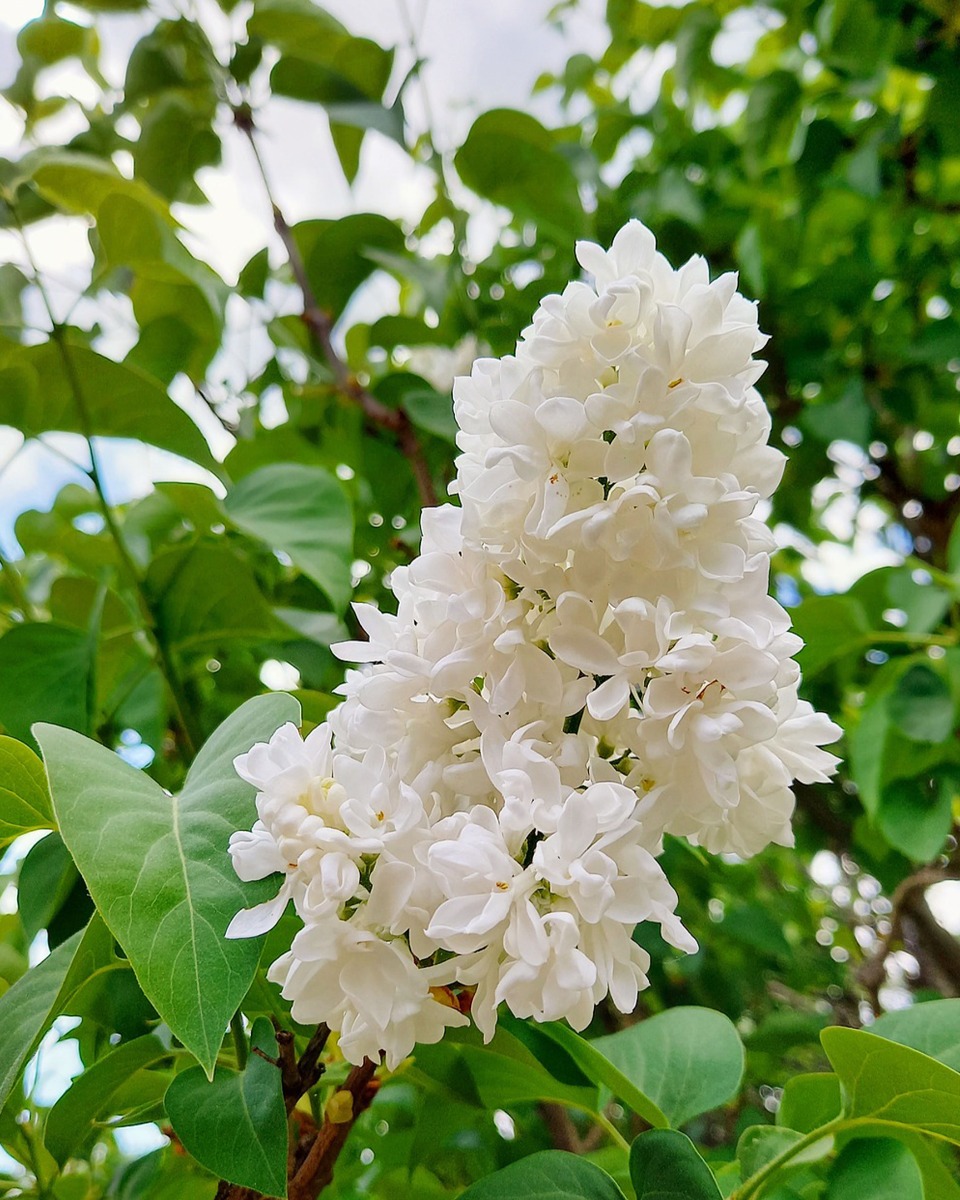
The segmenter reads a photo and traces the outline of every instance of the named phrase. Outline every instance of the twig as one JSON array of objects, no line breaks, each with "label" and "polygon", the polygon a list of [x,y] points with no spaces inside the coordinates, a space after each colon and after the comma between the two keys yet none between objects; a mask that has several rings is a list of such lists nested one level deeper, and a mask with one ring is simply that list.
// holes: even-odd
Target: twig
[{"label": "twig", "polygon": [[372,1101],[375,1091],[370,1085],[377,1067],[368,1057],[361,1065],[353,1068],[342,1089],[335,1093],[328,1106],[324,1121],[305,1159],[291,1182],[288,1190],[289,1200],[314,1200],[332,1179],[334,1166],[352,1127],[356,1120]]},{"label": "twig", "polygon": [[302,295],[304,307],[302,318],[333,375],[338,391],[346,398],[358,406],[370,423],[395,435],[400,450],[410,463],[422,506],[429,507],[437,504],[437,496],[426,460],[415,430],[405,410],[387,406],[366,388],[339,355],[332,341],[333,323],[331,315],[318,303],[292,229],[274,198],[268,175],[257,145],[252,114],[248,105],[242,104],[234,107],[234,124],[246,137],[251,147],[272,211],[274,227],[283,244],[297,285]]},{"label": "twig", "polygon": [[858,979],[867,992],[875,1011],[880,1011],[879,992],[886,978],[886,961],[895,944],[903,940],[905,921],[912,922],[925,949],[932,950],[937,965],[953,984],[954,994],[960,995],[960,945],[936,921],[926,903],[925,894],[927,888],[938,882],[960,879],[960,863],[953,862],[945,866],[925,866],[902,881],[891,898],[892,907],[889,932],[882,938],[872,956],[858,970]]},{"label": "twig", "polygon": [[90,459],[90,467],[84,469],[93,486],[106,527],[115,545],[121,562],[136,592],[148,632],[155,646],[156,654],[172,700],[175,720],[180,729],[186,749],[193,756],[201,740],[188,717],[191,707],[181,682],[170,648],[158,624],[141,572],[131,554],[107,497],[94,439],[93,423],[85,392],[66,338],[65,327],[57,321],[43,278],[15,209],[10,204],[33,276],[33,280],[47,313],[51,325],[50,337],[58,352]]}]

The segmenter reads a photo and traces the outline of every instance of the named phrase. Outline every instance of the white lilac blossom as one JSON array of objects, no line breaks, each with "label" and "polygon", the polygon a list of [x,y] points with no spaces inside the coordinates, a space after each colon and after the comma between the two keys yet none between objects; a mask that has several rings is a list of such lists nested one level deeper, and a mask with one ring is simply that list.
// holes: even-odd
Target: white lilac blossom
[{"label": "white lilac blossom", "polygon": [[784,457],[767,444],[771,420],[754,385],[763,368],[756,307],[737,293],[733,274],[713,280],[700,257],[674,271],[641,223],[630,222],[607,250],[580,243],[578,260],[592,278],[544,299],[511,357],[479,360],[453,387],[460,453],[453,490],[460,502],[424,512],[420,557],[392,575],[397,615],[357,604],[356,616],[368,638],[336,648],[349,663],[342,703],[305,739],[290,725],[236,760],[238,774],[257,788],[258,822],[230,840],[235,869],[245,881],[280,874],[277,898],[235,917],[229,935],[251,936],[273,925],[291,900],[304,926],[271,970],[299,1022],[328,1022],[351,1062],[383,1052],[391,1065],[471,1016],[489,1039],[500,1003],[519,1016],[585,1026],[604,996],[623,1011],[633,1009],[650,963],[631,935],[638,922],[653,921],[680,951],[697,948],[676,912],[678,898],[657,861],[667,834],[714,852],[752,856],[772,842],[791,845],[792,783],[827,780],[838,760],[820,747],[839,738],[840,729],[798,697],[797,639],[782,608],[768,594],[770,532],[754,512],[779,483]]}]

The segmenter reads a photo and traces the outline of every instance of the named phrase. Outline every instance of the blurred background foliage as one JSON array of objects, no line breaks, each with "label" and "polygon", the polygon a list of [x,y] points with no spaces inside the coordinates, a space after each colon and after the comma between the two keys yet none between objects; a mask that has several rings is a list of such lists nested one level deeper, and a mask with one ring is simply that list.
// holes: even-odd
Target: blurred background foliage
[{"label": "blurred background foliage", "polygon": [[[602,54],[579,53],[535,84],[556,120],[500,108],[480,114],[458,147],[406,119],[405,105],[423,84],[420,54],[357,37],[311,0],[204,0],[178,8],[136,0],[50,0],[17,34],[18,67],[1,94],[24,124],[22,156],[0,162],[0,222],[12,252],[0,271],[0,422],[73,458],[87,474],[62,489],[51,509],[19,511],[0,575],[0,713],[5,761],[27,771],[32,722],[51,721],[95,737],[170,789],[179,785],[196,748],[240,702],[268,688],[293,690],[313,723],[332,706],[341,669],[327,648],[353,626],[350,599],[390,606],[389,571],[416,554],[419,509],[444,497],[454,454],[450,385],[478,353],[509,353],[540,298],[575,277],[574,240],[608,241],[628,217],[642,218],[674,264],[703,253],[715,272],[737,269],[771,339],[762,386],[789,469],[769,515],[780,543],[774,585],[804,639],[805,695],[845,726],[844,765],[834,788],[799,788],[795,851],[775,849],[750,862],[709,860],[671,843],[664,863],[701,952],[682,959],[639,928],[656,966],[640,1015],[700,1004],[732,1017],[748,1047],[746,1086],[737,1101],[695,1121],[692,1133],[717,1158],[729,1157],[744,1125],[772,1120],[786,1079],[824,1063],[816,1035],[825,1024],[865,1024],[886,1008],[960,992],[958,864],[960,661],[960,10],[952,0],[697,0],[677,5],[607,0]],[[334,1192],[390,1196],[412,1162],[411,1195],[439,1198],[528,1151],[582,1136],[534,1105],[504,1103],[496,1125],[488,1109],[422,1088],[415,1074],[386,1088],[349,1143]],[[432,175],[433,197],[415,224],[372,212],[287,223],[284,179],[261,176],[257,130],[275,96],[295,100],[329,134],[348,182],[388,138]],[[105,1128],[63,1174],[43,1143],[44,1106],[19,1089],[0,1115],[11,1185],[59,1200],[213,1195],[212,1179],[174,1144],[128,1164]],[[29,945],[55,947],[87,923],[92,905],[56,832],[28,845],[14,838],[45,823],[26,814],[0,828],[9,853],[0,934],[0,988],[26,971]],[[183,228],[231,142],[250,204],[264,213],[263,246],[234,278],[221,278]],[[157,1024],[129,969],[122,985],[70,1009],[83,1065]],[[30,246],[55,213],[86,223],[93,269],[67,301],[31,264]],[[141,500],[113,503],[107,475],[113,438],[135,457],[142,442],[196,463],[195,481],[160,482]],[[100,73],[100,32],[136,13],[144,23],[119,88]],[[139,1068],[121,1122],[165,1121],[153,1069]],[[59,94],[45,83],[67,59],[87,79],[79,94]],[[83,125],[65,144],[44,133],[66,109]],[[395,281],[391,306],[363,305],[386,275]],[[217,425],[216,456],[190,413]],[[568,0],[547,18],[562,26],[579,8]],[[601,1012],[594,1033],[616,1028],[614,1015]]]}]

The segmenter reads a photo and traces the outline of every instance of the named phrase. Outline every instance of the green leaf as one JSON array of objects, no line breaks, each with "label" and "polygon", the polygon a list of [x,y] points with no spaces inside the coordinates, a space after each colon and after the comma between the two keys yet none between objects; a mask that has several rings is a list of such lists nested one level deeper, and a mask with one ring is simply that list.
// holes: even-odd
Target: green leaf
[{"label": "green leaf", "polygon": [[842,1107],[839,1078],[833,1073],[809,1073],[792,1077],[786,1083],[777,1112],[777,1125],[803,1133],[808,1133],[834,1119],[840,1112]]},{"label": "green leaf", "polygon": [[668,1010],[612,1035],[594,1040],[591,1044],[613,1063],[640,1091],[653,1100],[671,1125],[677,1126],[728,1101],[736,1094],[744,1068],[743,1045],[732,1022],[721,1013],[698,1007],[681,1007]]},{"label": "green leaf", "polygon": [[0,721],[8,732],[22,740],[31,739],[31,724],[40,719],[50,719],[78,731],[87,731],[91,723],[90,700],[90,682],[92,669],[92,649],[88,635],[83,631],[53,623],[14,625],[0,640]]},{"label": "green leaf", "polygon": [[552,1039],[567,1052],[588,1079],[606,1087],[620,1100],[651,1125],[658,1128],[667,1126],[671,1123],[654,1101],[635,1084],[631,1076],[619,1069],[613,1056],[601,1051],[598,1044],[606,1039],[589,1040],[582,1038],[567,1026],[554,1022],[541,1025],[539,1030]]},{"label": "green leaf", "polygon": [[161,552],[152,562],[147,573],[146,584],[154,601],[158,622],[168,645],[181,652],[207,649],[235,639],[260,640],[277,636],[283,629],[272,613],[249,565],[226,547],[201,543]]},{"label": "green leaf", "polygon": [[630,1175],[638,1200],[720,1200],[721,1193],[712,1173],[690,1140],[682,1133],[672,1130],[652,1130],[635,1138],[630,1150]]},{"label": "green leaf", "polygon": [[146,442],[214,470],[218,467],[201,432],[173,402],[155,379],[135,366],[115,362],[84,346],[69,345],[66,351],[70,365],[69,375],[60,351],[52,341],[32,346],[16,347],[13,356],[0,357],[0,424],[10,425],[31,437],[54,431],[80,433],[87,432],[71,383],[71,373],[78,379],[89,420],[90,431],[96,436],[126,438]]},{"label": "green leaf", "polygon": [[86,924],[92,915],[90,903],[76,868],[58,833],[50,833],[32,847],[22,861],[18,875],[18,912],[28,939],[32,940],[41,929],[50,929],[48,944],[54,948],[64,940]]},{"label": "green leaf", "polygon": [[17,37],[17,47],[23,57],[32,56],[47,65],[72,57],[90,53],[96,46],[96,35],[87,27],[54,17],[42,17],[24,24]]},{"label": "green leaf", "polygon": [[[165,1096],[166,1111],[174,1130],[187,1150],[205,1167],[227,1181],[270,1196],[285,1197],[287,1176],[287,1122],[279,1068],[252,1052],[242,1073],[218,1066],[210,1082],[199,1067],[186,1070],[174,1078]],[[253,1027],[250,1045],[275,1059],[278,1053],[276,1039],[269,1020],[259,1017]]]},{"label": "green leaf", "polygon": [[842,1084],[848,1118],[866,1118],[914,1128],[960,1145],[960,1074],[924,1054],[862,1030],[831,1026],[820,1034],[823,1047]]},{"label": "green leaf", "polygon": [[42,196],[69,212],[99,214],[100,205],[110,196],[124,195],[146,206],[172,223],[166,202],[142,182],[124,177],[108,159],[61,150],[44,150],[38,152],[32,178]]},{"label": "green leaf", "polygon": [[403,233],[397,224],[378,214],[358,213],[335,220],[319,219],[300,222],[293,230],[317,303],[335,318],[340,316],[351,296],[377,267],[368,252],[372,249],[400,253],[404,250]]},{"label": "green leaf", "polygon": [[794,631],[806,642],[798,658],[805,676],[812,676],[834,661],[864,648],[869,629],[862,605],[848,598],[837,596],[822,596],[806,600],[792,612]]},{"label": "green leaf", "polygon": [[289,695],[277,694],[253,698],[231,715],[208,740],[188,773],[183,791],[175,797],[110,751],[70,731],[46,724],[37,726],[60,830],[101,914],[123,948],[145,994],[176,1035],[211,1074],[227,1023],[254,978],[262,942],[257,939],[226,940],[223,934],[237,910],[266,897],[274,882],[244,886],[235,875],[226,849],[231,832],[249,826],[254,813],[252,788],[235,774],[233,758],[271,735],[282,722],[298,720],[299,706]]},{"label": "green leaf", "polygon": [[78,1076],[49,1112],[44,1130],[44,1143],[47,1149],[61,1165],[80,1151],[97,1126],[102,1125],[115,1115],[115,1097],[136,1073],[171,1057],[171,1051],[165,1048],[152,1033],[133,1040],[120,1046],[97,1061]]},{"label": "green leaf", "polygon": [[889,700],[890,714],[895,725],[903,734],[915,741],[935,743],[945,740],[954,728],[954,708],[950,688],[946,680],[933,668],[922,663],[914,663],[901,677]]},{"label": "green leaf", "polygon": [[878,824],[889,844],[917,862],[928,862],[940,852],[953,826],[954,803],[960,791],[960,767],[943,767],[929,774],[924,774],[913,779],[896,780],[886,786],[881,793],[878,811]]},{"label": "green leaf", "polygon": [[338,481],[322,468],[292,463],[277,463],[248,474],[229,492],[224,502],[226,513],[236,526],[276,550],[283,550],[300,569],[322,589],[339,612],[345,609],[352,593],[351,568],[353,557],[353,513],[351,505]]},{"label": "green leaf", "polygon": [[4,1029],[0,1043],[0,1110],[6,1102],[23,1069],[56,1017],[67,1011],[70,1001],[98,970],[113,969],[112,940],[100,917],[95,916],[85,931],[76,934],[58,947],[46,958],[30,970],[0,997],[0,1028]]},{"label": "green leaf", "polygon": [[[491,1110],[528,1102],[551,1102],[571,1105],[582,1109],[593,1110],[596,1104],[596,1090],[590,1087],[578,1087],[560,1082],[540,1065],[524,1047],[517,1045],[511,1047],[516,1052],[509,1056],[487,1047],[464,1045],[457,1047],[463,1064],[469,1072],[482,1104]],[[501,1046],[506,1039],[500,1038]]]},{"label": "green leaf", "polygon": [[571,1153],[557,1150],[546,1150],[525,1157],[473,1184],[460,1194],[459,1200],[570,1200],[623,1200],[623,1194],[609,1175],[598,1167]]},{"label": "green leaf", "polygon": [[866,1138],[854,1140],[844,1147],[831,1169],[825,1200],[924,1200],[924,1188],[918,1164],[908,1148],[900,1142],[889,1138]]},{"label": "green leaf", "polygon": [[54,823],[53,812],[42,762],[30,748],[14,738],[0,736],[0,845],[5,845],[21,834],[36,830],[53,828]]},{"label": "green leaf", "polygon": [[521,218],[537,221],[543,235],[558,238],[567,243],[583,226],[583,214],[576,179],[569,163],[559,152],[551,134],[530,114],[507,109],[496,109],[484,113],[475,121],[455,159],[456,168],[463,182],[480,196],[509,208]]},{"label": "green leaf", "polygon": [[[744,1131],[737,1144],[737,1157],[740,1163],[742,1177],[746,1180],[762,1169],[801,1140],[801,1134],[793,1129],[779,1124],[775,1126],[766,1125],[752,1126]],[[818,1154],[829,1151],[833,1144],[831,1140],[825,1139]],[[800,1163],[800,1155],[792,1161]]]},{"label": "green leaf", "polygon": [[940,1061],[955,1070],[960,1071],[960,999],[942,999],[920,1003],[882,1015],[870,1027],[870,1032],[919,1051]]}]

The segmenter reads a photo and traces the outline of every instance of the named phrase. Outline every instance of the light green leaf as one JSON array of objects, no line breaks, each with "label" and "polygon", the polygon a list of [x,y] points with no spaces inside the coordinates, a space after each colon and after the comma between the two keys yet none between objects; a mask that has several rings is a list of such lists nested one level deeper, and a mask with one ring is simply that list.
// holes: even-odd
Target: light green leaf
[{"label": "light green leaf", "polygon": [[115,1098],[119,1090],[138,1072],[170,1057],[172,1053],[152,1034],[129,1041],[107,1054],[78,1076],[49,1112],[44,1131],[44,1145],[61,1165],[79,1151],[97,1126],[115,1115]]},{"label": "light green leaf", "polygon": [[587,1077],[599,1085],[605,1086],[620,1100],[651,1125],[657,1128],[666,1127],[670,1122],[654,1101],[639,1088],[630,1076],[618,1067],[612,1057],[598,1048],[600,1043],[610,1039],[596,1039],[592,1041],[582,1038],[567,1026],[554,1021],[540,1026],[540,1030],[565,1050]]},{"label": "light green leaf", "polygon": [[85,731],[90,727],[90,679],[93,668],[91,640],[84,631],[49,622],[40,624],[24,624],[13,626],[0,640],[0,722],[9,733],[22,740],[31,739],[31,723],[47,717],[73,729]]},{"label": "light green leaf", "polygon": [[619,1032],[595,1040],[590,1044],[611,1061],[636,1087],[656,1104],[671,1125],[677,1126],[728,1101],[736,1094],[744,1068],[743,1045],[732,1022],[721,1013],[698,1007],[681,1007],[668,1010]]},{"label": "light green leaf", "polygon": [[840,1078],[845,1097],[847,1117],[871,1119],[911,1127],[960,1145],[960,1074],[922,1053],[861,1030],[833,1026],[821,1032],[821,1040],[828,1058]]},{"label": "light green leaf", "polygon": [[[761,1125],[750,1127],[743,1132],[737,1144],[737,1157],[741,1166],[742,1179],[748,1179],[799,1142],[802,1135],[793,1129],[779,1125]],[[833,1142],[828,1138],[821,1143],[818,1155],[829,1152],[832,1148]],[[800,1163],[800,1155],[791,1162]]]},{"label": "light green leaf", "polygon": [[260,469],[244,477],[228,494],[224,502],[226,513],[236,526],[274,549],[286,552],[296,565],[323,590],[339,612],[345,610],[351,595],[351,565],[353,558],[353,513],[351,505],[338,481],[322,468],[293,463],[278,463]]},{"label": "light green leaf", "polygon": [[290,696],[276,694],[254,698],[239,708],[209,739],[189,771],[183,791],[174,797],[110,751],[72,732],[49,725],[37,726],[60,830],[101,914],[124,950],[144,992],[174,1033],[211,1074],[227,1023],[251,983],[259,961],[260,939],[225,940],[226,926],[238,910],[266,897],[274,882],[244,886],[234,874],[226,848],[231,833],[252,824],[254,790],[235,774],[232,758],[269,737],[282,722],[298,720],[299,706]]},{"label": "light green leaf", "polygon": [[651,1130],[635,1139],[630,1150],[630,1175],[638,1200],[720,1200],[721,1193],[712,1173],[690,1140],[682,1133],[672,1130]]},{"label": "light green leaf", "polygon": [[942,999],[920,1003],[882,1015],[870,1027],[871,1033],[910,1047],[938,1060],[954,1070],[960,1071],[960,999]]},{"label": "light green leaf", "polygon": [[112,939],[101,919],[96,915],[85,931],[76,934],[58,947],[47,958],[26,972],[0,999],[0,1027],[4,1031],[0,1043],[0,1110],[6,1102],[23,1069],[56,1017],[68,1011],[69,1003],[83,985],[99,971],[115,969],[118,964],[112,953]]},{"label": "light green leaf", "polygon": [[825,1200],[924,1200],[924,1188],[918,1164],[908,1148],[899,1141],[886,1138],[866,1138],[853,1140],[844,1148],[831,1168]]},{"label": "light green leaf", "polygon": [[842,1106],[839,1079],[833,1073],[809,1073],[792,1077],[785,1085],[776,1118],[778,1126],[804,1133],[808,1133],[832,1120],[839,1115]]},{"label": "light green leaf", "polygon": [[[242,1073],[219,1066],[209,1082],[200,1068],[191,1068],[175,1076],[167,1091],[164,1104],[175,1132],[186,1148],[203,1166],[230,1182],[270,1196],[285,1197],[287,1174],[287,1121],[279,1069],[256,1053],[250,1055]],[[276,1039],[269,1020],[259,1017],[252,1028],[251,1046],[274,1058],[278,1055]]]},{"label": "light green leaf", "polygon": [[120,194],[125,195],[150,208],[172,223],[166,202],[142,182],[123,176],[109,159],[62,150],[43,149],[35,154],[32,178],[39,192],[48,200],[69,212],[98,214],[100,206],[107,197]]},{"label": "light green leaf", "polygon": [[30,748],[14,738],[0,736],[0,845],[5,845],[21,834],[36,830],[53,828],[54,822],[52,807],[42,762]]},{"label": "light green leaf", "polygon": [[[218,467],[201,432],[151,375],[133,366],[112,361],[85,346],[69,345],[67,351],[72,372],[78,378],[92,433],[97,436],[127,438],[148,443],[214,470]],[[20,383],[15,387],[0,386],[0,421],[32,437],[52,431],[82,433],[86,431],[61,352],[53,342],[18,348],[0,364],[0,385],[16,373]]]},{"label": "light green leaf", "polygon": [[571,1153],[557,1150],[546,1150],[527,1156],[473,1184],[460,1194],[459,1200],[563,1200],[623,1200],[623,1194],[609,1175],[598,1167]]},{"label": "light green leaf", "polygon": [[569,163],[559,152],[551,134],[530,114],[506,109],[496,109],[484,113],[475,121],[454,161],[462,181],[480,196],[511,209],[520,217],[537,221],[543,235],[557,237],[566,243],[582,229],[583,215],[576,179]]}]

